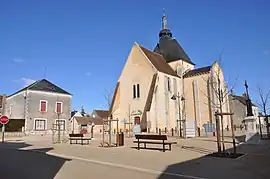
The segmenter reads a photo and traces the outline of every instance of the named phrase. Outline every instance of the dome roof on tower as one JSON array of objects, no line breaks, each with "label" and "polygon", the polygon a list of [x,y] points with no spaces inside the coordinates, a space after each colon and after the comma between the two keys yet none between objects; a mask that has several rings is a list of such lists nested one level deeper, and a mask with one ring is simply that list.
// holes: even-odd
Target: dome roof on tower
[{"label": "dome roof on tower", "polygon": [[172,32],[168,29],[167,24],[167,17],[164,15],[162,18],[162,29],[159,33],[159,42],[156,46],[154,50],[154,52],[161,54],[163,56],[167,63],[179,60],[183,60],[189,63],[194,65],[194,64],[181,46],[172,36]]}]

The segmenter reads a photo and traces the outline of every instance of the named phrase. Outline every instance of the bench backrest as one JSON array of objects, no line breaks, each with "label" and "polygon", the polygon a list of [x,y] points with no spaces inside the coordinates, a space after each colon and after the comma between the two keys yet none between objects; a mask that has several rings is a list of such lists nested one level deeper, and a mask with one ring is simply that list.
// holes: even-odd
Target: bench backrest
[{"label": "bench backrest", "polygon": [[167,136],[165,135],[135,135],[135,138],[137,139],[141,139],[156,140],[167,140]]},{"label": "bench backrest", "polygon": [[69,137],[83,137],[83,134],[69,134]]}]

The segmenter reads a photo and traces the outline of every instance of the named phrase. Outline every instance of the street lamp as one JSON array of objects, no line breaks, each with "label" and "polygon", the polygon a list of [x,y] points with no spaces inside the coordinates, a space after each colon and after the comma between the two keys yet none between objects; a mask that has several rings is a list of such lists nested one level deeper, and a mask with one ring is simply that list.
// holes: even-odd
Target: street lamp
[{"label": "street lamp", "polygon": [[180,118],[182,118],[181,115],[181,108],[180,101],[184,101],[185,99],[182,95],[181,97],[178,91],[177,95],[175,94],[170,98],[173,100],[178,100],[178,107],[179,119],[177,121],[177,126],[179,121],[179,127],[180,137],[182,137],[182,123],[180,122],[184,121]]}]

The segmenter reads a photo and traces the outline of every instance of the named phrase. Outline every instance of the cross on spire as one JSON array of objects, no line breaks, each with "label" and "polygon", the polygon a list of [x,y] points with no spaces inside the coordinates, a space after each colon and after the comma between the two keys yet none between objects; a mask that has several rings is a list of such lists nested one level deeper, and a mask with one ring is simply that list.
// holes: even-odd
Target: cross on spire
[{"label": "cross on spire", "polygon": [[163,8],[163,12],[162,21],[162,29],[168,29],[167,24],[167,18],[165,8]]}]

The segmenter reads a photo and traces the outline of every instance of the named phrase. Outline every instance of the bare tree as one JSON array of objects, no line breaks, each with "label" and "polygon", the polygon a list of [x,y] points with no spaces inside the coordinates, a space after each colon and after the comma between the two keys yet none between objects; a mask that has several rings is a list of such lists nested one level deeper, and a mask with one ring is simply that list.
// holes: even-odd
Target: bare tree
[{"label": "bare tree", "polygon": [[[235,87],[235,84],[231,85],[223,80],[222,72],[219,66],[216,70],[212,68],[212,75],[210,75],[207,79],[203,78],[204,80],[207,84],[209,89],[207,93],[201,90],[202,92],[208,99],[207,105],[209,105],[215,113],[217,113],[222,114],[218,116],[220,116],[220,121],[216,121],[216,124],[221,124],[221,130],[222,146],[223,152],[225,151],[224,134],[224,115],[222,115],[225,111],[223,110],[229,102],[229,96],[231,92]],[[219,130],[220,130],[219,126],[220,125],[216,126],[217,132],[217,141],[219,144],[220,139]],[[228,109],[227,110],[228,113],[229,109]],[[215,119],[218,120],[218,118]]]},{"label": "bare tree", "polygon": [[270,91],[266,92],[259,86],[258,87],[257,86],[259,95],[260,99],[260,102],[258,102],[258,105],[260,109],[263,113],[263,114],[265,117],[267,128],[267,134],[268,138],[270,137],[269,128],[268,114],[269,106],[270,95]]},{"label": "bare tree", "polygon": [[105,89],[104,92],[103,96],[104,96],[105,101],[105,105],[108,110],[110,108],[112,104],[113,92],[112,90]]},{"label": "bare tree", "polygon": [[105,108],[108,110],[110,110],[110,113],[113,114],[117,109],[119,105],[114,102],[112,101],[117,99],[113,99],[114,97],[114,93],[117,93],[113,90],[111,90],[105,89],[104,92],[103,96],[105,100]]}]

